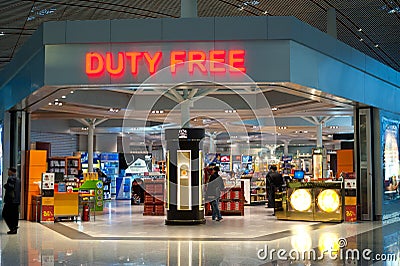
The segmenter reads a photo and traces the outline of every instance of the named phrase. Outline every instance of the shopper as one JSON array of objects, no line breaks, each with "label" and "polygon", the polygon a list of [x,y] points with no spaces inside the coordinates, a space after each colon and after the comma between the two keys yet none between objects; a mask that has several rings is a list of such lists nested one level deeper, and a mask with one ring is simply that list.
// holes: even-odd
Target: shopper
[{"label": "shopper", "polygon": [[104,181],[102,182],[106,182],[107,180],[107,175],[103,172],[102,172],[100,168],[97,168],[96,171],[98,174],[98,179]]},{"label": "shopper", "polygon": [[206,192],[207,197],[210,202],[212,211],[212,220],[220,221],[223,219],[220,212],[219,207],[219,200],[221,192],[225,189],[224,183],[219,173],[220,170],[218,166],[215,166],[208,182],[207,189],[207,194]]},{"label": "shopper", "polygon": [[269,172],[267,173],[266,178],[267,185],[268,191],[268,207],[270,208],[274,208],[274,215],[275,213],[275,192],[280,191],[281,193],[284,182],[282,175],[277,171],[277,167],[274,165],[272,165]]},{"label": "shopper", "polygon": [[213,171],[213,169],[216,165],[216,164],[212,162],[213,163],[211,163],[207,166],[204,168],[204,184],[207,184],[211,175],[212,175]]},{"label": "shopper", "polygon": [[5,203],[3,208],[2,215],[10,231],[7,232],[7,234],[17,234],[19,215],[20,196],[21,192],[21,180],[17,177],[16,173],[17,173],[16,169],[12,167],[8,169],[8,178],[6,183],[4,186],[5,190],[4,203]]}]

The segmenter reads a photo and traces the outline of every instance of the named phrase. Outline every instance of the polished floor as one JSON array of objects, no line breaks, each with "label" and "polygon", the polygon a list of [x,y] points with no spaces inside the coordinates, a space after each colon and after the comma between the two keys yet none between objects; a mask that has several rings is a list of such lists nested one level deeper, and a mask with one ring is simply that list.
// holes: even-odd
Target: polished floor
[{"label": "polished floor", "polygon": [[[129,201],[113,201],[108,202],[103,213],[91,217],[91,222],[60,222],[53,224],[43,224],[24,221],[20,221],[20,229],[17,235],[7,235],[4,220],[1,224],[1,265],[8,265],[400,265],[400,222],[382,226],[381,222],[366,222],[334,224],[286,221],[277,221],[270,210],[262,206],[245,206],[245,217],[225,216],[221,222],[216,222],[207,217],[207,223],[203,225],[189,226],[165,226],[163,216],[142,216],[143,206],[131,206]],[[357,248],[360,258],[352,254]],[[386,261],[378,260],[383,257]]]}]

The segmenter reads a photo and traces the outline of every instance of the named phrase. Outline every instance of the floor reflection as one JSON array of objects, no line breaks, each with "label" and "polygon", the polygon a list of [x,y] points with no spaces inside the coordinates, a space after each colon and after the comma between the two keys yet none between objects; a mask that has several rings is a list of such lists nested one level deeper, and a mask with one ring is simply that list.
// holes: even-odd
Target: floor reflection
[{"label": "floor reflection", "polygon": [[[211,237],[208,241],[196,241],[190,240],[178,241],[168,240],[164,241],[134,240],[100,240],[95,238],[79,239],[71,239],[52,230],[41,224],[21,221],[18,235],[6,235],[7,229],[5,223],[1,222],[1,265],[373,265],[400,265],[399,255],[400,237],[400,222],[383,226],[378,222],[364,223],[344,223],[328,227],[320,226],[302,226],[284,233],[280,236],[276,232],[272,238],[264,237],[272,240],[213,241]],[[359,260],[338,256],[357,249],[361,252],[367,249],[371,250],[370,257],[374,259],[376,254],[389,256],[394,255],[396,260],[390,261],[367,260],[361,256]],[[314,252],[318,258],[325,250],[336,250],[337,259],[331,259],[328,253],[319,260],[308,256]],[[275,250],[275,257],[268,257],[262,258],[259,253],[260,249]],[[286,250],[285,259],[278,259],[277,253],[279,249]],[[305,258],[300,257],[296,259],[295,254],[306,254]],[[103,228],[99,225],[97,229],[100,234]],[[223,226],[229,227],[229,219]],[[178,227],[179,235],[183,230]],[[211,228],[212,224],[207,225]]]}]

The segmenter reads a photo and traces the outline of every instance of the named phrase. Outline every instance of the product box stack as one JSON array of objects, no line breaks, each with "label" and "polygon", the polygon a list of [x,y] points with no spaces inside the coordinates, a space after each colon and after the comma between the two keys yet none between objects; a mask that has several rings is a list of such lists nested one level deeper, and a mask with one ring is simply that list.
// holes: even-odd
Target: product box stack
[{"label": "product box stack", "polygon": [[[241,183],[241,187],[234,187],[226,189],[226,190],[221,196],[219,204],[219,208],[221,212],[222,215],[236,215],[243,216],[244,214],[244,186],[242,181]],[[211,207],[210,203],[206,203],[205,208],[205,213],[208,217],[209,216],[213,213],[211,211]]]},{"label": "product box stack", "polygon": [[150,181],[145,181],[145,189],[144,210],[143,215],[163,216],[165,214],[164,191],[164,180],[148,180]]}]

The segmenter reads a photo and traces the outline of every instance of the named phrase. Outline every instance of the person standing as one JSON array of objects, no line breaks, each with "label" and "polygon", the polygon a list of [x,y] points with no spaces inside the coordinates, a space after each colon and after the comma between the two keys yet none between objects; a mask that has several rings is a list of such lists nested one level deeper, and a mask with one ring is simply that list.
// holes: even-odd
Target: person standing
[{"label": "person standing", "polygon": [[212,175],[210,176],[207,187],[207,197],[210,201],[212,212],[212,220],[220,221],[223,219],[220,212],[219,207],[219,202],[220,194],[225,188],[224,183],[219,173],[220,170],[218,166],[215,166],[213,169]]},{"label": "person standing", "polygon": [[10,231],[7,232],[7,234],[17,234],[19,215],[20,196],[21,192],[21,180],[17,177],[16,173],[17,173],[16,169],[12,167],[8,169],[8,178],[6,183],[4,186],[5,190],[4,203],[5,203],[3,208],[2,215]]},{"label": "person standing", "polygon": [[275,192],[280,191],[281,193],[284,182],[282,175],[277,171],[277,167],[274,165],[272,165],[269,172],[267,173],[266,178],[268,190],[268,207],[270,208],[274,208],[274,215],[275,213]]}]

